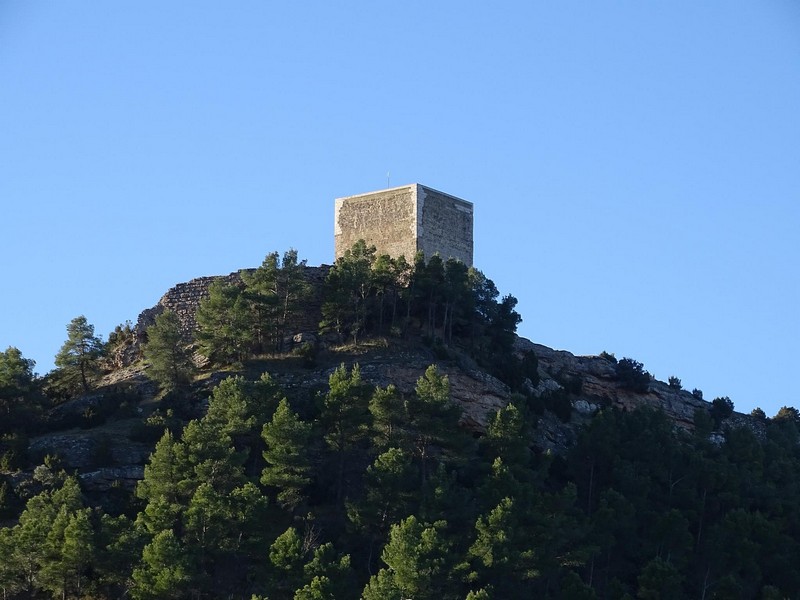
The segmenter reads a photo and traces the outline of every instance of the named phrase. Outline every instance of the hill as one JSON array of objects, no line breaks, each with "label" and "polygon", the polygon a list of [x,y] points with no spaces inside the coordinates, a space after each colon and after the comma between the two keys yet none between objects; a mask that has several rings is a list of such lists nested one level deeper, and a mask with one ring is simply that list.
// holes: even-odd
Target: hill
[{"label": "hill", "polygon": [[[800,580],[792,566],[800,555],[798,417],[790,408],[772,419],[736,414],[722,398],[710,404],[675,381],[657,382],[635,360],[611,356],[576,356],[517,337],[513,295],[501,297],[489,278],[452,261],[393,261],[356,246],[333,266],[307,267],[292,255],[269,255],[260,268],[175,285],[133,325],[119,328],[94,366],[102,368],[86,392],[73,364],[37,383],[19,377],[3,391],[9,420],[4,433],[0,585],[9,598],[43,594],[102,597],[381,598],[793,597],[800,592]],[[152,349],[167,338],[175,340],[163,356]],[[160,359],[182,369],[158,370]]]}]

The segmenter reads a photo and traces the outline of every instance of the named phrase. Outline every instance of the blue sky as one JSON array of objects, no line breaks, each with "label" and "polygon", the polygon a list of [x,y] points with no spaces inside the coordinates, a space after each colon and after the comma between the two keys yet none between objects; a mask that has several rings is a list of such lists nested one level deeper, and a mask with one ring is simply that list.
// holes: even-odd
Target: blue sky
[{"label": "blue sky", "polygon": [[800,4],[792,0],[737,1],[431,2],[34,2],[2,0],[0,4],[0,230],[1,242],[0,347],[17,346],[45,374],[63,341],[67,322],[83,313],[105,339],[115,325],[135,318],[175,283],[258,265],[267,252],[295,247],[310,264],[330,263],[333,255],[333,198],[384,188],[388,170],[392,186],[418,182],[475,202],[475,264],[519,302],[522,336],[582,355],[607,351],[637,359],[658,378],[681,377],[685,388],[702,388],[707,399],[727,394],[742,412],[759,405],[771,416],[783,405],[800,406],[797,391],[800,288]]}]

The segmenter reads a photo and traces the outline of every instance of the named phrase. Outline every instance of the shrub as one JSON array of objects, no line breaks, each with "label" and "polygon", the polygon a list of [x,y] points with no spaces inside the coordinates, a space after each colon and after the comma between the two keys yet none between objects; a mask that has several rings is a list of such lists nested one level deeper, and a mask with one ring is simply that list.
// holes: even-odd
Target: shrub
[{"label": "shrub", "polygon": [[650,373],[643,369],[643,364],[630,358],[624,358],[619,360],[616,366],[616,372],[618,379],[623,387],[628,390],[640,393],[644,393],[648,391],[650,379]]},{"label": "shrub", "polygon": [[792,422],[796,423],[800,422],[800,413],[797,409],[793,407],[783,406],[773,418],[774,421],[779,422]]},{"label": "shrub", "polygon": [[675,376],[670,376],[668,380],[668,384],[671,389],[677,390],[681,390],[682,388],[682,384],[681,379]]},{"label": "shrub", "polygon": [[701,400],[703,399],[703,394],[702,390],[695,388],[694,388],[691,393],[696,399]]},{"label": "shrub", "polygon": [[167,410],[165,414],[160,411],[156,411],[144,420],[136,423],[131,429],[129,436],[130,440],[146,443],[153,443],[159,440],[163,435],[164,431],[168,429],[174,434],[181,430],[181,421],[176,418],[172,410]]},{"label": "shrub", "polygon": [[4,434],[0,439],[0,470],[5,472],[14,471],[25,466],[28,458],[28,452],[27,454],[29,440],[24,434],[18,433]]},{"label": "shrub", "polygon": [[316,366],[318,350],[316,345],[310,342],[305,342],[293,350],[294,354],[302,358],[303,366],[310,368]]},{"label": "shrub", "polygon": [[616,365],[618,361],[613,353],[609,353],[605,351],[603,351],[598,355],[602,358]]},{"label": "shrub", "polygon": [[733,413],[734,405],[729,397],[718,397],[713,400],[710,411],[711,416],[717,429],[720,427],[722,421],[727,418]]}]

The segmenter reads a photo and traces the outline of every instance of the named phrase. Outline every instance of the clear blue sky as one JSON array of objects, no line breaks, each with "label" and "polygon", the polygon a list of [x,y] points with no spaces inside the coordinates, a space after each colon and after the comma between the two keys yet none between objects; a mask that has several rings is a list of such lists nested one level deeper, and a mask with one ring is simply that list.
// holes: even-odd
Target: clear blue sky
[{"label": "clear blue sky", "polygon": [[39,2],[0,0],[0,276],[0,347],[16,346],[45,373],[66,336],[66,323],[83,313],[105,339],[116,324],[135,319],[175,283],[258,265],[267,252],[295,247],[310,264],[330,263],[333,255],[333,199],[387,186],[419,182],[475,203],[475,262],[502,290],[519,298],[522,336],[582,355],[607,351],[637,359],[662,381],[674,374],[710,398],[728,394],[740,411],[760,406],[771,416],[784,404],[800,406],[797,390],[800,329],[800,4],[793,0],[487,2]]}]

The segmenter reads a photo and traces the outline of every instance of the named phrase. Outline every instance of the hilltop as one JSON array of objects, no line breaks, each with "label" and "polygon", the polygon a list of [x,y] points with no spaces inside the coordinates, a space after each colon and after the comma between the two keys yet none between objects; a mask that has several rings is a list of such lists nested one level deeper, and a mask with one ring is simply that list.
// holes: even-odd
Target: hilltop
[{"label": "hilltop", "polygon": [[[417,333],[399,337],[380,336],[356,346],[336,343],[335,336],[320,336],[317,329],[322,318],[323,286],[331,265],[303,266],[303,277],[311,286],[291,330],[285,332],[285,356],[250,361],[245,369],[210,370],[197,384],[197,393],[204,398],[221,377],[241,374],[253,377],[262,370],[267,371],[285,388],[304,398],[326,384],[331,372],[339,365],[360,365],[363,380],[380,388],[392,383],[404,394],[412,393],[416,381],[430,364],[437,364],[450,379],[452,399],[461,409],[460,425],[477,436],[484,435],[490,418],[509,403],[513,393],[510,385],[480,367],[468,354],[456,348],[433,347]],[[612,355],[576,356],[565,350],[556,350],[515,335],[512,350],[517,359],[529,353],[537,359],[535,383],[527,378],[522,389],[542,405],[536,426],[531,430],[530,445],[537,452],[566,452],[575,442],[579,429],[604,407],[625,410],[648,407],[663,411],[678,427],[692,431],[696,410],[711,412],[711,403],[686,390],[648,376],[645,389],[634,390],[619,376],[616,359]],[[196,311],[213,284],[242,285],[242,274],[253,275],[255,268],[218,276],[205,276],[175,285],[166,292],[156,305],[142,311],[127,337],[112,351],[110,372],[99,381],[97,393],[66,402],[52,411],[53,421],[80,417],[88,407],[102,407],[107,394],[115,395],[122,388],[140,398],[137,410],[146,414],[158,404],[158,388],[149,378],[141,357],[147,329],[153,325],[157,316],[169,310],[178,316],[184,341],[192,341],[197,330]],[[86,483],[103,487],[115,479],[129,480],[131,486],[143,473],[143,465],[149,452],[147,445],[121,443],[114,451],[116,466],[96,471],[90,468],[98,433],[106,429],[98,426],[91,435],[84,429],[49,434],[32,439],[31,449],[35,455],[57,454],[68,468],[80,470]],[[763,436],[763,423],[747,415],[733,413],[725,418],[729,425],[744,426]],[[297,351],[314,346],[315,364],[298,367]],[[193,414],[201,417],[202,403]]]},{"label": "hilltop", "polygon": [[[791,566],[800,556],[800,459],[797,410],[787,409],[773,419],[737,414],[727,398],[706,402],[698,390],[683,391],[679,380],[657,381],[636,360],[611,355],[577,356],[517,336],[516,299],[501,295],[489,278],[457,261],[390,259],[359,243],[330,266],[308,267],[292,252],[270,254],[259,268],[179,283],[102,345],[82,316],[72,321],[58,370],[40,382],[31,378],[30,363],[10,350],[3,354],[3,408],[6,412],[0,491],[0,584],[8,598],[43,594],[102,597],[349,598],[379,599],[408,597],[453,600],[488,598],[777,597],[797,595],[800,583]],[[735,548],[742,538],[751,543],[745,559]]]}]

